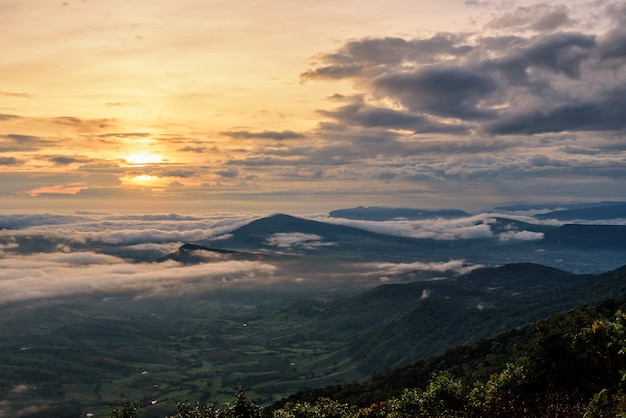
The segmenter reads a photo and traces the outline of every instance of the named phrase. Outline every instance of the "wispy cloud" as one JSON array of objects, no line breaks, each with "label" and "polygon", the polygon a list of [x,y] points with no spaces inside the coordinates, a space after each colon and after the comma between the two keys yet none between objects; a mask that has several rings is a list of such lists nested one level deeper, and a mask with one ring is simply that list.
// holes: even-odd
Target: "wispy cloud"
[{"label": "wispy cloud", "polygon": [[451,260],[447,262],[425,263],[421,262],[405,263],[381,263],[371,264],[372,267],[378,270],[379,274],[386,275],[394,275],[407,273],[415,271],[430,271],[443,273],[446,272],[453,272],[459,274],[463,274],[482,267],[481,265],[469,265],[463,260]]},{"label": "wispy cloud", "polygon": [[314,234],[312,234],[294,232],[292,233],[276,233],[271,235],[267,240],[268,244],[281,248],[302,248],[311,249],[322,246],[331,246],[335,244],[331,242],[325,242],[321,236]]},{"label": "wispy cloud", "polygon": [[77,253],[53,253],[37,254],[0,259],[0,303],[75,295],[133,293],[138,297],[206,291],[226,286],[265,285],[269,283],[276,268],[272,265],[249,261],[221,261],[189,266],[185,266],[172,261],[160,263],[129,263],[120,258],[89,252]]}]

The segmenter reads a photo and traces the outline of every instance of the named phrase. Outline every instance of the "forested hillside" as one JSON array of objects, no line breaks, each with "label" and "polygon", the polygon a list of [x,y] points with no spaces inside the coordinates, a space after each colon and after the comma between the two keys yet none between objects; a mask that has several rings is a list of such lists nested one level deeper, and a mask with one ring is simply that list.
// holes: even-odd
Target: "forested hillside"
[{"label": "forested hillside", "polygon": [[[621,310],[625,305],[625,298],[618,301],[609,300],[596,308],[588,307],[551,317],[520,329],[512,330],[496,337],[449,349],[445,353],[384,374],[375,374],[363,382],[302,391],[263,409],[246,396],[242,387],[238,387],[234,400],[219,407],[212,404],[191,404],[187,401],[178,403],[175,418],[262,418],[317,418],[460,417],[626,417],[626,314]],[[129,402],[111,410],[111,417],[149,416],[149,408],[142,413],[139,404]]]}]

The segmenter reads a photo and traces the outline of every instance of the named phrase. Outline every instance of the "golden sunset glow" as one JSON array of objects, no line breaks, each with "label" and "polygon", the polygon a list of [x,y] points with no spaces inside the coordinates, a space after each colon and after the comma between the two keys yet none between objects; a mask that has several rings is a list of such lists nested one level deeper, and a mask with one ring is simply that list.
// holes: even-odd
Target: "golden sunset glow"
[{"label": "golden sunset glow", "polygon": [[[561,4],[518,0],[506,1],[321,0],[314,3],[279,0],[249,0],[243,4],[194,0],[18,1],[0,0],[2,33],[0,43],[0,201],[26,208],[39,197],[67,199],[73,208],[126,199],[140,186],[169,197],[174,207],[226,203],[239,207],[298,207],[304,210],[326,210],[347,204],[411,206],[484,206],[487,201],[558,200],[618,199],[626,153],[620,145],[626,124],[623,114],[626,82],[623,21],[626,9],[620,2]],[[149,208],[151,192],[139,196]],[[592,19],[584,10],[597,10]]]},{"label": "golden sunset glow", "polygon": [[136,153],[128,155],[123,159],[129,164],[137,165],[156,164],[162,162],[163,158],[157,155],[148,153],[140,152],[141,153]]},{"label": "golden sunset glow", "polygon": [[151,187],[158,188],[162,188],[167,187],[168,183],[166,179],[161,178],[157,176],[143,174],[135,176],[127,177],[122,179],[124,184],[128,184],[130,186]]}]

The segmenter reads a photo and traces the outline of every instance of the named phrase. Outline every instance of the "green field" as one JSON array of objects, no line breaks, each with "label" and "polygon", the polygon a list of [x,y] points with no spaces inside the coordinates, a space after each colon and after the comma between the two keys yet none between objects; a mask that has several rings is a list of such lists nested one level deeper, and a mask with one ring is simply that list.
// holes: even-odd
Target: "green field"
[{"label": "green field", "polygon": [[5,311],[0,322],[1,339],[0,352],[1,399],[17,410],[26,411],[58,403],[58,411],[88,413],[106,417],[111,406],[124,399],[136,399],[157,417],[174,409],[176,402],[181,400],[223,402],[231,399],[239,382],[244,386],[248,394],[260,404],[266,404],[306,386],[321,386],[366,377],[355,370],[355,365],[341,341],[307,339],[305,335],[311,318],[292,310],[264,308],[239,310],[215,310],[197,309],[201,314],[163,315],[103,311],[99,306],[75,305],[62,305]]}]

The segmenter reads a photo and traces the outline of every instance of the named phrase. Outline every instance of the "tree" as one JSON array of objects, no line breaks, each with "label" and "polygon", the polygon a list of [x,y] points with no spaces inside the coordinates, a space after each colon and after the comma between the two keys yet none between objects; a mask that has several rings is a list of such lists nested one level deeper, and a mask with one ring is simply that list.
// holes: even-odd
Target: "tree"
[{"label": "tree", "polygon": [[109,414],[109,418],[137,418],[140,410],[141,409],[139,405],[136,401],[126,400],[122,406],[111,409]]},{"label": "tree", "polygon": [[220,417],[229,418],[261,418],[261,408],[250,400],[244,392],[242,384],[237,384],[237,391],[234,402],[232,404],[228,403],[225,404],[220,414]]}]

